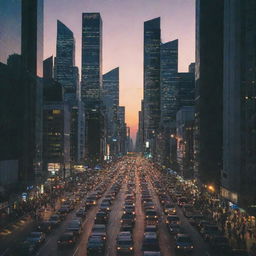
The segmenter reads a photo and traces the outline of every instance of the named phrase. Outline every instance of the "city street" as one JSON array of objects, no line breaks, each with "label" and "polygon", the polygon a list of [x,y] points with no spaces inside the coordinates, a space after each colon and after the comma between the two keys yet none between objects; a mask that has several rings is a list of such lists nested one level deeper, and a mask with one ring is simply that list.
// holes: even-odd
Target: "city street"
[{"label": "city street", "polygon": [[[129,255],[142,256],[145,251],[150,251],[161,252],[161,255],[168,256],[180,255],[176,249],[176,245],[175,236],[169,232],[167,221],[169,216],[164,213],[165,206],[168,202],[174,204],[177,211],[175,216],[178,217],[184,232],[191,238],[193,246],[192,252],[182,252],[182,255],[195,255],[193,256],[215,255],[209,248],[195,227],[191,226],[188,219],[184,216],[183,212],[177,205],[173,203],[169,195],[166,194],[166,201],[163,205],[160,200],[161,194],[165,189],[163,183],[161,188],[157,187],[158,182],[162,179],[161,174],[149,161],[138,157],[125,157],[102,174],[98,174],[98,185],[94,185],[76,205],[73,210],[68,213],[63,221],[46,236],[46,240],[30,255],[45,256],[50,256],[59,255],[66,256],[70,255],[74,256],[99,255],[103,255],[103,251],[96,254],[88,254],[87,250],[88,244],[88,239],[92,236],[98,236],[92,233],[97,212],[104,212],[102,203],[109,200],[110,194],[112,197],[110,211],[107,215],[106,238],[106,243],[104,248],[106,256]],[[76,215],[77,211],[85,206],[91,195],[96,193],[96,191],[102,191],[102,195],[97,200],[96,204],[88,208],[86,212],[86,216],[82,221],[82,231],[74,245],[67,247],[59,248],[58,243],[59,238],[65,231],[72,220],[79,219]],[[117,250],[118,236],[121,230],[131,230],[132,242],[131,248],[128,254]],[[153,225],[155,230],[150,232],[156,234],[157,246],[153,248],[151,244],[145,245],[144,231],[147,225]],[[135,213],[135,224],[130,224],[122,217],[125,205],[134,205]],[[149,208],[154,210],[157,218],[153,223],[147,223],[146,214]],[[8,250],[0,255],[20,255],[14,250]],[[28,236],[31,230],[31,226],[27,231],[24,228],[23,237]],[[145,200],[151,204],[151,208],[146,207]],[[79,190],[83,189],[83,185],[79,184]],[[206,251],[206,255],[201,253]]]}]

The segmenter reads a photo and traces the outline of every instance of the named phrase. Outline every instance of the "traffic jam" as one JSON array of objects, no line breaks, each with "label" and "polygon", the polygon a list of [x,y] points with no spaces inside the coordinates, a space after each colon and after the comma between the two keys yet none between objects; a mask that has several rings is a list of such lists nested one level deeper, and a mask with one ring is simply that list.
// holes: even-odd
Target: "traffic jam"
[{"label": "traffic jam", "polygon": [[48,219],[41,221],[20,245],[19,255],[63,255],[84,255],[113,256],[118,255],[155,256],[193,255],[204,256],[218,255],[223,256],[244,256],[249,255],[241,250],[232,250],[226,237],[220,230],[218,225],[207,216],[202,213],[202,206],[197,203],[197,198],[195,194],[182,186],[175,175],[164,172],[148,160],[138,156],[126,156],[105,169],[99,170],[82,182],[78,181],[75,191],[66,191],[63,195],[61,205]]}]

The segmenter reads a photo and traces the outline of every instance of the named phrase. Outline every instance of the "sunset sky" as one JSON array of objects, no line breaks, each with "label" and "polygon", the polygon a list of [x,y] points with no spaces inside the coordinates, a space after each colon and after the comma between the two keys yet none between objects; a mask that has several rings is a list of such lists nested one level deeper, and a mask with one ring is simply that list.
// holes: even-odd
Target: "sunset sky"
[{"label": "sunset sky", "polygon": [[161,16],[162,43],[179,38],[179,71],[187,71],[189,63],[194,62],[195,56],[195,0],[45,0],[44,55],[45,58],[55,54],[56,50],[56,41],[57,19],[61,21],[73,31],[76,41],[76,64],[80,69],[81,63],[81,30],[82,12],[100,12],[103,22],[103,74],[116,67],[120,66],[120,105],[126,106],[126,122],[131,128],[133,140],[135,138],[138,122],[138,112],[140,109],[140,103],[143,96],[143,25],[144,21]]}]

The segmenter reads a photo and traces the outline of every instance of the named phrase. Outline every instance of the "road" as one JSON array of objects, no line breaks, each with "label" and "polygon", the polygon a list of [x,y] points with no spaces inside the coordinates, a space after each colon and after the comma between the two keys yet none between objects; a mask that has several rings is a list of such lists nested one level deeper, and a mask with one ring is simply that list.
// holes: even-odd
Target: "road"
[{"label": "road", "polygon": [[[47,236],[46,240],[33,255],[40,256],[54,256],[58,255],[65,256],[87,256],[87,249],[88,241],[93,229],[95,217],[100,208],[102,202],[113,190],[113,186],[120,186],[118,191],[113,200],[108,218],[106,237],[105,256],[118,256],[117,251],[117,238],[122,226],[121,220],[123,213],[123,208],[127,201],[126,196],[130,193],[131,189],[135,196],[134,200],[135,208],[135,214],[136,220],[132,230],[133,249],[130,255],[143,256],[143,246],[145,223],[145,210],[143,209],[141,179],[145,177],[147,188],[149,192],[156,211],[158,216],[158,229],[157,233],[160,251],[162,256],[174,256],[178,255],[175,250],[175,241],[174,236],[169,233],[166,223],[166,216],[163,211],[163,207],[159,200],[157,189],[154,184],[155,180],[162,176],[160,172],[153,168],[152,164],[148,161],[139,157],[124,157],[121,161],[110,167],[110,169],[100,176],[94,186],[94,188],[88,191],[82,200],[78,203],[73,211],[69,213],[63,222]],[[101,188],[105,188],[95,206],[90,207],[82,224],[83,231],[75,245],[70,248],[66,248],[62,249],[58,248],[57,242],[59,238],[65,231],[70,221],[75,218],[77,210],[84,206],[87,198],[94,192]],[[194,249],[191,255],[196,256],[204,256],[208,255],[215,256],[213,253],[207,254],[210,250],[196,229],[192,227],[177,205],[177,213],[182,223],[182,225],[193,241]],[[18,255],[6,251],[4,255]]]}]

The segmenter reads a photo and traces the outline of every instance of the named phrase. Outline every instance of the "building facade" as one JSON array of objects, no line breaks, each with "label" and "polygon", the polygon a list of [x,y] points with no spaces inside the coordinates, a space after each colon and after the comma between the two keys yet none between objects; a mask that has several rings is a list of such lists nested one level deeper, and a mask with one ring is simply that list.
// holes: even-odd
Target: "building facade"
[{"label": "building facade", "polygon": [[255,187],[256,177],[255,173],[256,167],[256,136],[255,132],[256,126],[256,120],[255,116],[256,110],[256,97],[255,84],[256,74],[255,70],[256,64],[256,25],[255,21],[256,9],[256,3],[253,1],[235,1],[225,0],[224,18],[224,73],[223,96],[223,168],[221,175],[221,192],[222,196],[241,207],[248,209],[252,208],[256,203],[256,191]]},{"label": "building facade", "polygon": [[222,105],[223,89],[223,23],[224,1],[220,0],[214,1],[210,1],[196,0],[196,55],[195,78],[195,171],[198,178],[203,184],[216,186],[216,190],[220,184],[220,174],[222,167],[222,152],[223,140],[222,131],[223,117],[222,113],[223,109]]},{"label": "building facade", "polygon": [[[5,104],[3,105],[0,119],[19,128],[14,134],[7,135],[5,131],[0,132],[0,136],[1,146],[8,156],[8,160],[18,161],[19,185],[24,186],[38,181],[39,182],[42,176],[42,81],[40,78],[43,74],[43,0],[34,1],[30,0],[26,1],[6,1],[4,0],[0,2],[1,36],[0,40],[1,44],[1,57],[0,61],[8,65],[1,64],[2,74],[0,78],[0,83],[2,92],[0,101]],[[8,149],[8,141],[15,139],[15,144],[18,147],[16,152]],[[3,154],[1,160],[7,160]],[[11,98],[8,98],[9,93],[12,93]],[[8,113],[7,117],[4,113]],[[9,127],[8,124],[5,128]]]},{"label": "building facade", "polygon": [[99,13],[83,13],[82,18],[82,59],[81,94],[81,99],[83,102],[85,107],[86,127],[86,153],[89,159],[98,162],[102,157],[102,146],[103,142],[102,140],[103,126],[102,103],[102,98],[101,94],[102,86],[102,21]]},{"label": "building facade", "polygon": [[160,119],[160,47],[161,39],[160,18],[156,18],[151,20],[144,22],[144,143],[149,143],[150,154],[153,155],[155,154],[156,132],[159,127]]}]

